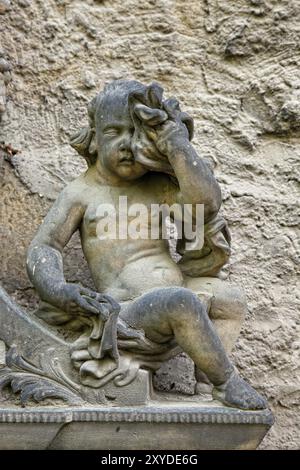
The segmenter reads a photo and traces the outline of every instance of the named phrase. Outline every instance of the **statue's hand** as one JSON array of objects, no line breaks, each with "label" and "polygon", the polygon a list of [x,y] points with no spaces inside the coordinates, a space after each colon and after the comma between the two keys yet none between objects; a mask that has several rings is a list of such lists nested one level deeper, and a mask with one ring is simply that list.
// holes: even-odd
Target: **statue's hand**
[{"label": "statue's hand", "polygon": [[93,314],[99,316],[102,320],[107,320],[109,314],[116,311],[120,311],[120,305],[111,297],[107,295],[98,293],[74,283],[63,283],[56,288],[54,294],[51,299],[51,303],[64,310],[71,313],[78,311],[78,307],[88,314]]},{"label": "statue's hand", "polygon": [[137,104],[135,107],[135,113],[142,123],[143,124],[143,128],[148,138],[153,142],[160,153],[168,157],[179,147],[188,146],[192,131],[191,126],[192,121],[187,114],[180,111],[178,100],[173,99],[163,102],[163,109],[154,109],[142,104]]}]

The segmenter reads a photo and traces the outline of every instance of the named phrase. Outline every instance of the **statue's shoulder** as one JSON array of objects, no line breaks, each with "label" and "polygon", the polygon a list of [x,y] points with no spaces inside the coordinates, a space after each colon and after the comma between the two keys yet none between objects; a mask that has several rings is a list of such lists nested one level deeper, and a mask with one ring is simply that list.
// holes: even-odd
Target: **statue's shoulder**
[{"label": "statue's shoulder", "polygon": [[90,186],[87,181],[84,173],[79,176],[67,184],[61,192],[59,196],[59,199],[72,204],[83,203],[87,195],[90,190]]}]

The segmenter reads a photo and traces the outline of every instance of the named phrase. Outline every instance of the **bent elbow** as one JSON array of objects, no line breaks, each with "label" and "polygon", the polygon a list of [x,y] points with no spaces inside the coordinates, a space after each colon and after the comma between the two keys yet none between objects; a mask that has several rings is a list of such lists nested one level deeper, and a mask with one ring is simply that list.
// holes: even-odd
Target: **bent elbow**
[{"label": "bent elbow", "polygon": [[26,264],[26,268],[29,278],[34,284],[34,280],[36,275],[36,271],[37,267],[41,264],[45,264],[49,257],[49,248],[52,252],[52,250],[48,244],[42,242],[35,237],[29,246],[27,251]]},{"label": "bent elbow", "polygon": [[205,223],[207,223],[214,219],[217,215],[220,209],[221,204],[219,204],[215,201],[211,202],[210,200],[208,203],[204,204],[204,215]]},{"label": "bent elbow", "polygon": [[204,202],[204,213],[205,221],[206,223],[213,219],[218,213],[220,209],[222,201],[222,196],[220,187],[217,183],[214,188],[211,192],[211,197],[207,199],[205,204]]}]

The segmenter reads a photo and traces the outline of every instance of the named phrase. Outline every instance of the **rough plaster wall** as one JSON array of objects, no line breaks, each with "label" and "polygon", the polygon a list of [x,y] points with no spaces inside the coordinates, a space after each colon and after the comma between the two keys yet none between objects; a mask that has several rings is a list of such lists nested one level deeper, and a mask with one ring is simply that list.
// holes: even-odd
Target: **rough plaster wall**
[{"label": "rough plaster wall", "polygon": [[[2,196],[1,209],[1,279],[4,286],[22,305],[32,308],[36,301],[25,272],[25,249],[54,197],[61,188],[84,168],[84,164],[68,145],[70,133],[86,122],[85,105],[107,81],[119,78],[134,78],[148,83],[153,80],[161,82],[167,94],[176,95],[195,119],[196,129],[194,143],[201,155],[211,160],[223,190],[224,210],[233,236],[233,254],[227,270],[228,278],[245,288],[249,304],[249,313],[234,353],[234,359],[242,374],[267,397],[277,421],[260,448],[283,449],[300,448],[299,409],[300,397],[299,354],[300,348],[298,263],[299,241],[297,230],[300,139],[300,45],[300,15],[299,0],[143,0],[86,0],[0,0],[0,103],[2,152],[1,157]],[[162,368],[155,382],[162,388],[192,392],[194,386],[191,362],[182,357]],[[90,283],[77,242],[73,241],[66,255],[66,272],[68,279]],[[11,147],[22,151],[12,157]]]}]

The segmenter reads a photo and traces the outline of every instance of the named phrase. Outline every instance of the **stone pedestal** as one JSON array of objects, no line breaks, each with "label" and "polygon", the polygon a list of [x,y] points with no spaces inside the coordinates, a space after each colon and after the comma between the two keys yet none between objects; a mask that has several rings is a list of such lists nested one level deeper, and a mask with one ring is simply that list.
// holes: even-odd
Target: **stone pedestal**
[{"label": "stone pedestal", "polygon": [[273,416],[269,410],[259,411],[245,411],[223,407],[213,402],[200,404],[193,402],[182,404],[174,402],[159,403],[153,402],[149,405],[138,407],[38,407],[25,409],[15,408],[0,409],[0,449],[37,449],[100,450],[177,450],[254,449],[258,446],[273,422]]}]

